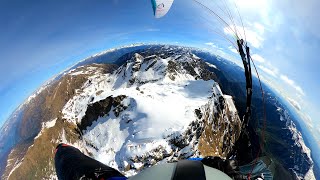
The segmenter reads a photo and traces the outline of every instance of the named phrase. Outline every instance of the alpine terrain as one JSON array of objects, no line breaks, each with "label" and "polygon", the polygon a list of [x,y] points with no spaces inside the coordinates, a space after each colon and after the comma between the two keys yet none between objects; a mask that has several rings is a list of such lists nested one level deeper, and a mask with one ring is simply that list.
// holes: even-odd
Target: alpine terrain
[{"label": "alpine terrain", "polygon": [[[29,98],[15,112],[1,129],[0,142],[1,151],[0,162],[5,165],[1,169],[1,179],[56,179],[53,159],[55,148],[61,142],[73,145],[89,156],[120,171],[126,175],[131,176],[144,169],[159,163],[171,162],[192,157],[218,156],[222,158],[230,158],[235,153],[236,143],[240,137],[243,116],[245,105],[245,85],[243,79],[243,71],[239,66],[232,69],[230,63],[223,59],[195,49],[175,46],[153,45],[139,45],[110,50],[88,58],[49,81]],[[275,96],[269,89],[267,109],[272,112],[266,132],[266,144],[272,144],[266,148],[263,155],[271,170],[278,175],[275,179],[314,178],[313,165],[309,148],[305,145],[301,134],[289,113],[279,100]],[[259,91],[254,91],[253,108],[251,129],[262,130],[258,123],[262,118]],[[258,146],[260,139],[253,131],[251,135],[251,146]],[[252,161],[253,157],[242,157]],[[284,154],[277,154],[280,150]],[[294,164],[303,164],[298,167]],[[258,89],[257,85],[254,90]]]}]

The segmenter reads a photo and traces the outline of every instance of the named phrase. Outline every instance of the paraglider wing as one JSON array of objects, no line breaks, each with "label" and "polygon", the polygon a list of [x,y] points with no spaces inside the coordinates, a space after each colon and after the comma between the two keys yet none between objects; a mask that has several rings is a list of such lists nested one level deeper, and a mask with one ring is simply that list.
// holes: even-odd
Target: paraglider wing
[{"label": "paraglider wing", "polygon": [[167,14],[167,13],[171,7],[172,4],[174,0],[151,0],[154,13],[154,15],[156,18],[160,18]]}]

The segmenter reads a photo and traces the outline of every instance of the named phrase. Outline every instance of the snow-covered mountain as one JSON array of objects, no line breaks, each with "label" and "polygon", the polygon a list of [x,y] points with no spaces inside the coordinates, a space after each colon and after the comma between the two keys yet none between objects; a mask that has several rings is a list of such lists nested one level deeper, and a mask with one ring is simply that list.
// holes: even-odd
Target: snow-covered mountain
[{"label": "snow-covered mountain", "polygon": [[[62,111],[64,119],[79,126],[83,132],[83,140],[87,145],[82,147],[96,159],[104,163],[122,171],[128,175],[133,174],[145,167],[151,166],[161,161],[172,161],[183,158],[211,155],[225,157],[239,136],[241,123],[231,96],[223,94],[218,84],[214,80],[215,75],[206,69],[208,65],[192,53],[178,53],[164,58],[159,55],[144,56],[135,52],[133,57],[111,74],[96,73],[89,78],[79,93],[67,102]],[[102,108],[101,113],[95,110]]]},{"label": "snow-covered mountain", "polygon": [[[61,142],[71,144],[80,149],[86,154],[102,162],[119,170],[129,176],[155,164],[174,161],[178,159],[192,157],[215,156],[226,157],[233,149],[234,144],[240,135],[241,121],[238,114],[244,109],[242,105],[246,90],[241,89],[243,81],[236,79],[243,76],[241,69],[232,67],[227,62],[217,58],[215,63],[204,62],[203,57],[209,56],[203,52],[184,47],[170,46],[148,46],[144,45],[109,51],[89,58],[70,70],[63,73],[53,80],[28,100],[16,115],[15,134],[20,142],[10,152],[2,179],[29,179],[56,179],[53,160],[55,146]],[[285,128],[277,133],[293,141],[280,142],[286,149],[280,151],[284,152],[293,149],[301,154],[297,154],[294,161],[305,165],[292,168],[297,177],[313,177],[312,162],[309,150],[304,144],[302,137],[282,108],[270,101],[270,112],[277,107],[276,114],[270,115],[273,119]],[[290,177],[289,170],[278,165],[274,168],[281,167],[278,174],[286,174],[282,177]],[[291,157],[287,157],[288,162],[285,167],[291,167]],[[260,103],[259,99],[255,96],[253,103],[255,111],[255,101]],[[272,132],[270,137],[275,137],[277,142],[278,135]],[[253,117],[258,120],[259,116],[257,112]],[[275,156],[280,159],[288,154]]]},{"label": "snow-covered mountain", "polygon": [[[291,135],[291,139],[298,148],[294,150],[292,150],[290,158],[294,160],[294,165],[291,169],[298,179],[315,179],[315,175],[313,171],[313,163],[314,163],[311,157],[311,150],[305,145],[301,132],[299,132],[297,128],[295,123],[292,120],[288,111],[280,107],[278,107],[277,111],[279,112],[280,116],[280,121],[286,122],[286,126],[289,131]],[[305,174],[301,173],[301,172],[305,167],[302,165],[305,163],[310,165],[310,167],[306,169],[307,173]]]}]

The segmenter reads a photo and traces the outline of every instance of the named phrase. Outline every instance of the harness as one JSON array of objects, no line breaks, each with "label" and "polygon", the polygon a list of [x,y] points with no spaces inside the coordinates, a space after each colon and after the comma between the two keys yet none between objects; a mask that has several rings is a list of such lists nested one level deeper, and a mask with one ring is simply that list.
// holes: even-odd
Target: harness
[{"label": "harness", "polygon": [[196,180],[194,179],[201,180],[206,180],[206,177],[204,167],[202,162],[200,161],[181,160],[177,162],[175,169],[173,173],[172,180]]}]

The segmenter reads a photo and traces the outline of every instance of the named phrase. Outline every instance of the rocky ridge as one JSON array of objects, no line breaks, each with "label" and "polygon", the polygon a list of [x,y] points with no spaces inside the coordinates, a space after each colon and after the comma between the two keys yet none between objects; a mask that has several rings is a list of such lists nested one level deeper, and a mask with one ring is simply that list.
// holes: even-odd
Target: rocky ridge
[{"label": "rocky ridge", "polygon": [[[241,123],[231,97],[222,94],[218,84],[214,82],[215,75],[206,69],[209,65],[190,52],[167,56],[165,54],[153,55],[135,53],[132,57],[116,70],[112,75],[95,77],[90,84],[85,85],[82,93],[70,100],[63,109],[64,118],[71,122],[76,123],[80,129],[80,133],[88,146],[83,147],[91,155],[97,159],[129,175],[135,174],[142,169],[163,161],[171,162],[183,158],[212,155],[224,157],[229,153],[233,145],[239,136]],[[169,126],[159,134],[155,135],[144,130],[139,131],[135,124],[146,119],[145,123],[151,123],[152,125],[145,128],[152,128],[157,124],[152,124],[153,119],[147,119],[139,114],[149,115],[158,111],[149,112],[147,107],[139,111],[138,107],[143,103],[153,107],[149,100],[156,104],[158,98],[166,98],[169,94],[161,89],[170,89],[173,95],[177,97],[174,87],[178,86],[180,92],[189,98],[195,98],[202,99],[196,105],[183,107],[182,113],[188,112],[187,116],[182,116],[187,122],[180,125],[170,116],[164,117],[172,119],[161,121],[178,124]],[[102,140],[117,142],[115,146],[102,144]],[[180,113],[173,109],[165,112],[173,116]],[[143,138],[135,138],[138,133],[143,134]],[[176,102],[175,106],[184,106],[180,102]],[[114,131],[117,127],[120,123],[119,133]],[[123,100],[114,103],[113,99]],[[121,137],[113,139],[111,135]],[[89,102],[90,105],[86,106],[84,102]]]},{"label": "rocky ridge", "polygon": [[[96,64],[81,62],[81,66],[68,71],[47,85],[19,109],[20,112],[30,112],[26,114],[15,112],[15,125],[4,129],[17,128],[17,137],[14,141],[20,141],[10,152],[6,169],[2,179],[21,179],[21,177],[33,179],[56,179],[53,164],[53,155],[55,146],[60,142],[65,142],[80,148],[84,153],[120,170],[128,175],[134,174],[144,168],[166,161],[174,161],[181,158],[210,155],[217,155],[223,157],[230,151],[233,144],[239,135],[240,119],[231,97],[222,93],[219,87],[223,87],[222,91],[226,93],[225,88],[235,87],[230,85],[229,81],[224,82],[222,73],[217,69],[223,61],[217,59],[216,65],[205,62],[197,56],[205,57],[202,52],[195,53],[189,49],[171,46],[160,46],[156,48],[151,47],[140,49],[135,46],[135,51],[121,56],[117,52],[115,65],[107,64]],[[297,131],[294,126],[289,126],[293,141],[288,143],[301,145],[295,153],[304,151],[302,145],[304,145],[301,135],[294,135]],[[309,166],[305,166],[303,170],[298,167],[294,170],[300,178],[305,176],[304,172],[308,171]],[[92,58],[98,58],[102,63],[107,55],[102,54]],[[166,127],[155,129],[148,125],[151,121],[157,128],[163,125]],[[169,109],[174,109],[179,116],[174,117]],[[298,161],[302,160],[298,154],[294,158]],[[106,144],[116,144],[109,149]],[[241,111],[241,107],[236,103],[236,107]],[[222,68],[230,74],[228,68]],[[36,112],[40,114],[36,116],[31,112]],[[241,81],[233,78],[236,83]],[[306,153],[305,158],[311,159]],[[231,93],[235,98],[240,97]],[[275,122],[280,118],[275,117]],[[152,133],[158,131],[162,133]],[[111,137],[121,137],[116,139]],[[110,133],[106,132],[106,128]]]}]

